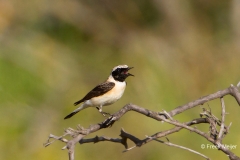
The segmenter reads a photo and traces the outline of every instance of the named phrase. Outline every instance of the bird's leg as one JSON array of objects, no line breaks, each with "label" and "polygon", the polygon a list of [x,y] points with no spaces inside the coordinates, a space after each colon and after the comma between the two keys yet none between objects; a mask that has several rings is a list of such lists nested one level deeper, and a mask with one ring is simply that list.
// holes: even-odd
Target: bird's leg
[{"label": "bird's leg", "polygon": [[96,107],[101,114],[105,117],[107,115],[112,115],[106,112],[102,112],[102,106],[98,106],[100,107]]},{"label": "bird's leg", "polygon": [[102,106],[98,106],[100,107],[96,107],[101,114],[102,111]]}]

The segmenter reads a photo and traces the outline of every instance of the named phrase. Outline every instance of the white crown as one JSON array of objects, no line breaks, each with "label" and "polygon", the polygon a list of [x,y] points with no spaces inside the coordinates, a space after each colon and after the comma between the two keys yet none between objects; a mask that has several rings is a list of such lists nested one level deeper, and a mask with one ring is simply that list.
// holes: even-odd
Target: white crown
[{"label": "white crown", "polygon": [[117,66],[112,69],[112,72],[118,68],[128,68],[128,66],[126,65],[119,65]]}]

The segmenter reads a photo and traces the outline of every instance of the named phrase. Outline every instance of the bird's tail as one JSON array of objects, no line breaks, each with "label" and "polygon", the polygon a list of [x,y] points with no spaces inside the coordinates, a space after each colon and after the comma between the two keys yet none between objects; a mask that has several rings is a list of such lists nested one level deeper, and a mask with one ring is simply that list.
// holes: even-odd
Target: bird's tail
[{"label": "bird's tail", "polygon": [[71,118],[71,117],[80,111],[88,107],[83,103],[83,104],[72,112],[63,119],[66,119]]},{"label": "bird's tail", "polygon": [[83,102],[84,101],[80,100],[74,103],[75,106]]}]

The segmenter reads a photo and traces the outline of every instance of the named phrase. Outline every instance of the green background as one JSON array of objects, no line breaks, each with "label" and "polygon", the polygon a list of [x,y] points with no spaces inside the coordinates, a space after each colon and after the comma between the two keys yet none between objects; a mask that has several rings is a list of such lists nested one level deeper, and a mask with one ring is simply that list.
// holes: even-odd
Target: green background
[{"label": "green background", "polygon": [[[49,134],[62,135],[64,130],[69,127],[75,128],[79,123],[84,127],[103,121],[104,117],[93,107],[82,111],[68,121],[62,119],[74,109],[73,103],[81,98],[97,84],[105,80],[114,66],[124,64],[135,67],[130,72],[136,76],[127,79],[128,84],[124,96],[116,103],[103,109],[107,112],[114,113],[126,104],[130,102],[154,111],[171,110],[180,105],[187,103],[205,95],[227,88],[232,84],[236,85],[240,79],[240,20],[240,1],[234,0],[206,1],[208,0],[182,1],[135,0],[129,1],[95,1],[71,0],[67,1],[59,0],[46,1],[34,0],[1,0],[0,5],[0,147],[0,159],[14,160],[19,159],[32,159],[36,160],[51,159],[64,160],[68,159],[67,150],[61,150],[65,143],[57,142],[44,149],[43,145]],[[76,145],[76,159],[142,159],[201,159],[201,157],[187,151],[167,146],[156,142],[152,142],[140,148],[136,148],[126,153],[122,153],[124,147],[118,144],[106,142],[94,144]],[[142,139],[157,132],[173,127],[165,123],[158,122],[136,113],[130,112],[125,115],[113,127],[91,134],[87,138],[104,135],[117,138],[122,127],[128,132]],[[201,149],[201,144],[209,144],[206,140],[193,133],[184,130],[168,137],[171,142],[194,149],[214,159],[224,160],[228,157],[221,152],[213,149]],[[223,143],[237,145],[233,152],[240,153],[240,138],[239,133],[240,109],[235,100],[230,96],[224,97],[228,114],[226,118],[226,124],[233,123],[228,136],[224,139]],[[202,105],[175,117],[178,121],[183,122],[198,118]],[[211,107],[214,114],[220,118],[221,114],[220,100],[213,100],[202,107]],[[200,125],[199,129],[208,132],[208,125]],[[131,141],[129,146],[135,145]]]}]

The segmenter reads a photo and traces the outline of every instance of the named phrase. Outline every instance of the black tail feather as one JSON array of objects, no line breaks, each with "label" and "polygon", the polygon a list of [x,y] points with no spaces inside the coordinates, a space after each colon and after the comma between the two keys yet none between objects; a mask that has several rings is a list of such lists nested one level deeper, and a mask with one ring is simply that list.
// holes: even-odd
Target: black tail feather
[{"label": "black tail feather", "polygon": [[74,103],[75,106],[81,103],[83,101],[81,100],[78,101]]},{"label": "black tail feather", "polygon": [[79,112],[73,112],[71,113],[64,118],[65,119],[71,118],[71,117],[77,113]]}]

